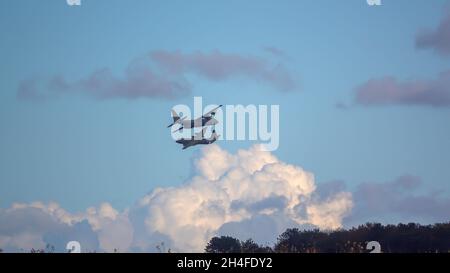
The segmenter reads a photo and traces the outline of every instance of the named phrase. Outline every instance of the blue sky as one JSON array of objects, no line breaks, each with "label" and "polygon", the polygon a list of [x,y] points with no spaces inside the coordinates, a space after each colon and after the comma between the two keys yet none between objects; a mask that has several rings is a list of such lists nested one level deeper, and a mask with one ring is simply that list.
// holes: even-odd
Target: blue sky
[{"label": "blue sky", "polygon": [[[444,15],[447,1],[430,1],[384,0],[381,7],[370,7],[362,0],[324,1],[143,1],[83,0],[80,7],[71,7],[61,1],[8,1],[0,11],[0,29],[2,36],[0,47],[0,133],[0,207],[9,207],[13,202],[56,201],[71,212],[105,201],[122,210],[155,187],[179,185],[189,178],[192,170],[191,158],[197,147],[183,151],[174,143],[166,127],[170,122],[170,108],[178,103],[192,104],[194,95],[203,96],[204,104],[280,104],[280,147],[274,154],[285,162],[301,166],[314,173],[318,184],[341,179],[351,188],[363,182],[386,182],[408,173],[422,178],[424,191],[439,191],[448,196],[450,192],[450,141],[450,108],[418,105],[363,106],[353,102],[354,89],[370,79],[391,75],[400,79],[435,79],[439,73],[448,69],[449,58],[415,47],[416,34],[423,28],[436,28]],[[282,63],[299,86],[290,92],[281,92],[270,86],[250,80],[232,79],[217,82],[193,75],[186,76],[193,87],[189,95],[173,99],[155,98],[98,100],[78,94],[40,101],[17,99],[17,89],[21,82],[30,78],[45,79],[60,74],[70,81],[76,81],[105,66],[120,77],[132,59],[156,50],[207,53],[215,51],[263,58],[273,63]],[[249,147],[251,142],[219,142],[219,146],[231,152]],[[274,47],[283,52],[283,56],[273,56],[266,47]],[[346,110],[336,107],[337,102],[349,105]]]}]

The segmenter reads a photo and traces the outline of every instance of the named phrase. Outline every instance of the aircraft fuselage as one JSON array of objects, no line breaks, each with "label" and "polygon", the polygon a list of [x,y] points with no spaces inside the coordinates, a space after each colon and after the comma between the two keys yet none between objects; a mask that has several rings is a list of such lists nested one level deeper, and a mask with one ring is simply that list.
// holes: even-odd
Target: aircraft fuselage
[{"label": "aircraft fuselage", "polygon": [[207,117],[203,117],[193,120],[185,120],[181,122],[183,128],[191,128],[208,126],[215,125],[219,122],[211,116]]},{"label": "aircraft fuselage", "polygon": [[183,149],[185,149],[192,146],[199,145],[205,145],[213,143],[217,139],[202,139],[198,140],[194,139],[180,139],[175,142],[183,145]]}]

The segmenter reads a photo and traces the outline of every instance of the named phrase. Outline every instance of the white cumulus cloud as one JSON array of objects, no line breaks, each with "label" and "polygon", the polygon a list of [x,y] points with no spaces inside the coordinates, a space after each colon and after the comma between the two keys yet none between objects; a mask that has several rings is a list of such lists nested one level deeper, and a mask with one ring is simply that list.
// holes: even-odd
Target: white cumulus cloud
[{"label": "white cumulus cloud", "polygon": [[[243,222],[241,228],[245,229],[250,221],[260,216],[268,217],[276,221],[282,216],[284,222],[302,225],[312,225],[324,229],[335,229],[341,227],[343,218],[348,214],[352,206],[351,194],[347,192],[341,192],[334,195],[325,200],[318,201],[314,194],[316,189],[313,175],[299,167],[281,162],[269,152],[262,151],[258,145],[246,150],[239,150],[234,156],[216,145],[212,145],[204,148],[200,157],[195,159],[196,175],[183,185],[169,188],[159,188],[143,198],[138,205],[146,210],[145,223],[148,232],[157,232],[168,236],[173,240],[175,249],[183,251],[202,251],[207,241],[225,224]],[[274,238],[279,234],[265,234]]]},{"label": "white cumulus cloud", "polygon": [[97,207],[88,208],[85,212],[73,214],[68,212],[55,203],[45,204],[38,202],[30,204],[14,204],[10,209],[0,210],[0,248],[15,250],[19,249],[42,248],[47,242],[64,249],[64,242],[71,240],[80,240],[84,246],[92,250],[115,251],[155,251],[155,246],[162,241],[166,247],[176,251],[203,251],[207,242],[212,236],[228,233],[241,239],[252,237],[260,243],[272,242],[285,228],[299,226],[312,226],[324,229],[335,229],[341,227],[344,217],[348,215],[353,205],[351,193],[343,191],[336,192],[324,198],[318,198],[313,175],[300,167],[282,162],[269,152],[264,151],[257,145],[247,150],[240,150],[232,154],[215,145],[209,145],[203,148],[199,156],[193,158],[195,170],[193,177],[179,186],[157,188],[147,195],[143,196],[135,205],[121,212],[116,210],[108,203],[104,203]]}]

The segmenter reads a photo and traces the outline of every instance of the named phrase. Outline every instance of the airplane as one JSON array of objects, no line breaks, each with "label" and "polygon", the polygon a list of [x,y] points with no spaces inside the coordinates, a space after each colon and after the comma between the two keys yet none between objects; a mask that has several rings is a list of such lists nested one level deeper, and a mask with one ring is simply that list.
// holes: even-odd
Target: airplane
[{"label": "airplane", "polygon": [[180,128],[174,131],[174,133],[178,131],[181,131],[185,128],[191,128],[208,126],[212,126],[217,124],[218,122],[214,117],[217,109],[218,109],[223,106],[219,104],[219,106],[215,108],[198,118],[194,120],[186,120],[186,117],[179,118],[181,117],[172,109],[171,112],[172,110],[173,123],[166,128],[170,128],[176,124],[180,124],[181,126]]},{"label": "airplane", "polygon": [[178,140],[175,142],[183,145],[183,150],[192,146],[202,144],[206,145],[214,143],[220,136],[221,135],[216,134],[215,130],[212,131],[212,133],[211,137],[207,139],[205,137],[204,139],[204,134],[207,128],[208,127],[204,127],[201,132],[195,134],[195,136],[191,136],[191,139],[186,139],[182,138]]}]

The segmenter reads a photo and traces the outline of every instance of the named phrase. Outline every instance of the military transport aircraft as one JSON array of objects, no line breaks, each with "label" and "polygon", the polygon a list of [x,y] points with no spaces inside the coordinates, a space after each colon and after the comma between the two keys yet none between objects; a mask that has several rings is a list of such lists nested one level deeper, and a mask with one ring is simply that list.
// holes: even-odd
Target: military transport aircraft
[{"label": "military transport aircraft", "polygon": [[220,136],[221,135],[216,134],[215,130],[212,130],[212,133],[210,138],[206,138],[205,139],[204,134],[206,131],[207,127],[204,127],[201,132],[196,133],[194,137],[192,135],[190,139],[186,139],[182,138],[178,140],[175,142],[183,145],[183,150],[189,147],[201,144],[205,144],[205,145],[214,143]]},{"label": "military transport aircraft", "polygon": [[181,125],[182,126],[173,132],[181,131],[185,128],[189,129],[191,128],[209,126],[213,126],[217,124],[219,122],[214,118],[216,111],[223,105],[219,105],[219,106],[204,114],[200,117],[194,120],[186,120],[187,117],[184,117],[180,118],[180,117],[172,108],[171,112],[172,110],[173,123],[168,126],[168,128],[169,128],[177,124]]}]

